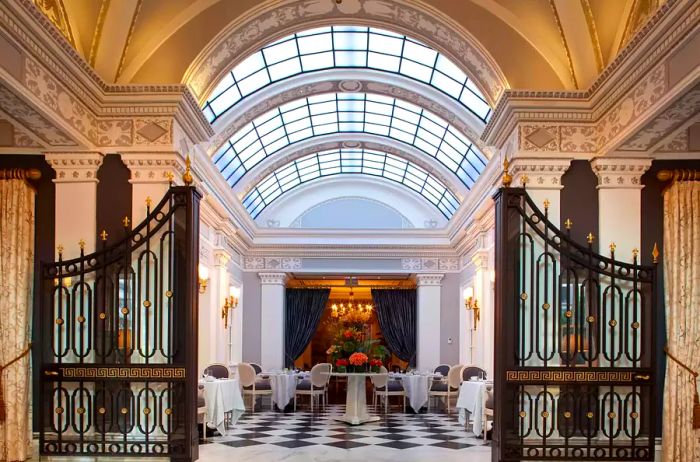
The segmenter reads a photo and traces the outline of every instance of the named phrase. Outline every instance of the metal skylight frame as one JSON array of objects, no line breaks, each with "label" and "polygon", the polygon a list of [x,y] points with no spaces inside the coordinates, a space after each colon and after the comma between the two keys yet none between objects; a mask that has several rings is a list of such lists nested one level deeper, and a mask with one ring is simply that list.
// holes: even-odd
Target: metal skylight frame
[{"label": "metal skylight frame", "polygon": [[431,112],[407,102],[384,96],[364,93],[331,93],[312,96],[286,103],[259,117],[237,131],[213,156],[213,160],[229,184],[233,186],[251,169],[267,157],[293,143],[316,136],[334,133],[368,133],[389,137],[414,146],[437,160],[457,175],[467,188],[472,187],[488,160],[471,141],[455,128]]},{"label": "metal skylight frame", "polygon": [[263,48],[247,58],[227,73],[215,88],[202,109],[207,118],[211,123],[246,97],[271,84],[296,75],[322,70],[342,68],[360,68],[371,69],[404,76],[431,86],[457,101],[486,123],[491,115],[491,109],[483,95],[463,71],[448,58],[424,44],[403,35],[372,27],[342,26],[331,26],[308,30],[285,37]]},{"label": "metal skylight frame", "polygon": [[253,187],[243,199],[243,205],[254,219],[269,205],[284,194],[297,187],[320,178],[339,175],[365,175],[387,179],[403,185],[421,195],[439,210],[449,220],[456,211],[460,204],[457,198],[443,183],[414,163],[398,156],[374,150],[341,148],[322,151],[301,157],[278,168]]}]

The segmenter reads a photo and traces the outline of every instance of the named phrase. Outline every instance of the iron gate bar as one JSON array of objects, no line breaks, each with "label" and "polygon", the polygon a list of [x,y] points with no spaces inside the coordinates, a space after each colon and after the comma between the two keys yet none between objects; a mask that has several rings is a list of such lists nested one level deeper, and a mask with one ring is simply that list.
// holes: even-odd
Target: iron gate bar
[{"label": "iron gate bar", "polygon": [[587,248],[571,240],[569,228],[565,234],[549,221],[547,203],[543,214],[522,188],[502,188],[494,195],[496,220],[495,357],[495,422],[492,460],[500,462],[523,460],[554,460],[645,461],[654,459],[656,417],[654,409],[657,393],[655,362],[656,333],[652,326],[656,308],[657,266],[640,266],[636,249],[631,263],[616,261],[614,244],[609,257],[595,254],[591,239]]}]

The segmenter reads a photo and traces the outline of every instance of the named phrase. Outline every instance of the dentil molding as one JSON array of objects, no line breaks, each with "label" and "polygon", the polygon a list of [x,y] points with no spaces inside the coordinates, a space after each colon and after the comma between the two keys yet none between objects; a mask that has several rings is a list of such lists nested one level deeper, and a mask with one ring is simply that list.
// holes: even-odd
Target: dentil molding
[{"label": "dentil molding", "polygon": [[45,154],[45,158],[48,163],[56,172],[56,177],[53,181],[57,183],[86,182],[98,182],[97,177],[97,171],[102,163],[103,155],[99,153],[89,152],[81,153],[50,153]]},{"label": "dentil molding", "polygon": [[517,157],[513,160],[511,170],[513,177],[513,184],[517,186],[522,186],[525,182],[525,187],[531,189],[562,189],[561,178],[568,169],[570,165],[571,159],[558,158],[560,159],[526,158]]},{"label": "dentil molding", "polygon": [[441,286],[441,282],[444,276],[443,274],[420,274],[416,276],[417,286]]},{"label": "dentil molding", "polygon": [[651,165],[652,159],[618,158],[597,158],[591,161],[591,166],[598,179],[598,189],[642,189],[641,177]]},{"label": "dentil molding", "polygon": [[184,162],[180,154],[175,152],[171,153],[122,153],[120,157],[131,173],[130,183],[166,183],[170,182],[168,173],[172,175],[173,183],[177,184],[181,183],[181,177],[185,170]]},{"label": "dentil molding", "polygon": [[261,280],[261,284],[266,285],[284,285],[286,281],[287,277],[286,273],[257,273]]}]

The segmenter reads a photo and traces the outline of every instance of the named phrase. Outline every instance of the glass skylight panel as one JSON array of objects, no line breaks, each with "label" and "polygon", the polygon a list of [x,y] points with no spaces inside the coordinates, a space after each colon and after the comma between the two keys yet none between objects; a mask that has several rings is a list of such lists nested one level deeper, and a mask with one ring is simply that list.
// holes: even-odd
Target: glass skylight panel
[{"label": "glass skylight panel", "polygon": [[313,29],[288,36],[269,45],[245,59],[222,79],[211,94],[203,110],[208,120],[213,121],[249,95],[272,83],[306,72],[335,68],[368,68],[399,74],[428,84],[461,103],[484,121],[488,120],[491,111],[482,94],[465,73],[447,58],[425,45],[401,35],[375,28],[348,26],[334,26]]},{"label": "glass skylight panel", "polygon": [[304,183],[322,177],[343,174],[360,174],[386,178],[395,182],[403,184],[424,197],[435,206],[449,219],[459,207],[459,202],[445,185],[421,168],[411,162],[395,156],[378,151],[359,149],[341,149],[325,151],[305,156],[280,167],[253,187],[243,200],[243,204],[254,219],[268,205],[284,193]]},{"label": "glass skylight panel", "polygon": [[332,133],[365,132],[389,137],[414,146],[442,163],[462,180],[469,189],[486,164],[486,159],[465,136],[439,117],[415,105],[385,96],[359,93],[333,93],[312,96],[285,104],[260,116],[233,135],[227,143],[214,156],[214,161],[230,185],[235,185],[245,173],[262,160],[291,144],[315,136]]}]

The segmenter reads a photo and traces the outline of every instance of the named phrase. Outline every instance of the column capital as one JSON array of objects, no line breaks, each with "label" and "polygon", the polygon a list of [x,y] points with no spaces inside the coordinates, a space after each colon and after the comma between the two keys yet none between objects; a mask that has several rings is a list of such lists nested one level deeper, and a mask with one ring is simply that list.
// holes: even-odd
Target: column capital
[{"label": "column capital", "polygon": [[525,187],[529,189],[537,189],[558,190],[562,189],[561,178],[568,169],[572,159],[568,158],[550,158],[516,157],[512,160],[511,169],[513,177],[513,185],[517,187],[522,186],[524,180],[526,182]]},{"label": "column capital", "polygon": [[471,260],[474,265],[477,269],[481,269],[483,270],[488,269],[489,257],[489,250],[477,250],[472,256]]},{"label": "column capital", "polygon": [[173,184],[182,184],[182,175],[185,170],[185,162],[182,157],[178,152],[162,152],[146,153],[141,152],[137,153],[121,153],[122,160],[131,173],[130,183],[169,183],[169,175],[171,173]]},{"label": "column capital", "polygon": [[426,286],[441,286],[441,282],[445,274],[416,274],[417,287]]},{"label": "column capital", "polygon": [[651,166],[652,160],[647,158],[616,158],[600,157],[591,160],[591,166],[598,179],[598,189],[642,189],[641,177],[647,170]]},{"label": "column capital", "polygon": [[258,273],[259,278],[260,277],[262,285],[284,285],[286,281],[287,277],[287,273]]},{"label": "column capital", "polygon": [[220,248],[215,249],[213,254],[214,258],[214,262],[215,266],[220,267],[226,267],[228,263],[231,259],[231,254],[227,251]]},{"label": "column capital", "polygon": [[54,152],[44,154],[47,162],[56,172],[56,177],[53,181],[56,183],[88,183],[92,182],[97,183],[97,171],[102,164],[103,154],[96,152]]}]

